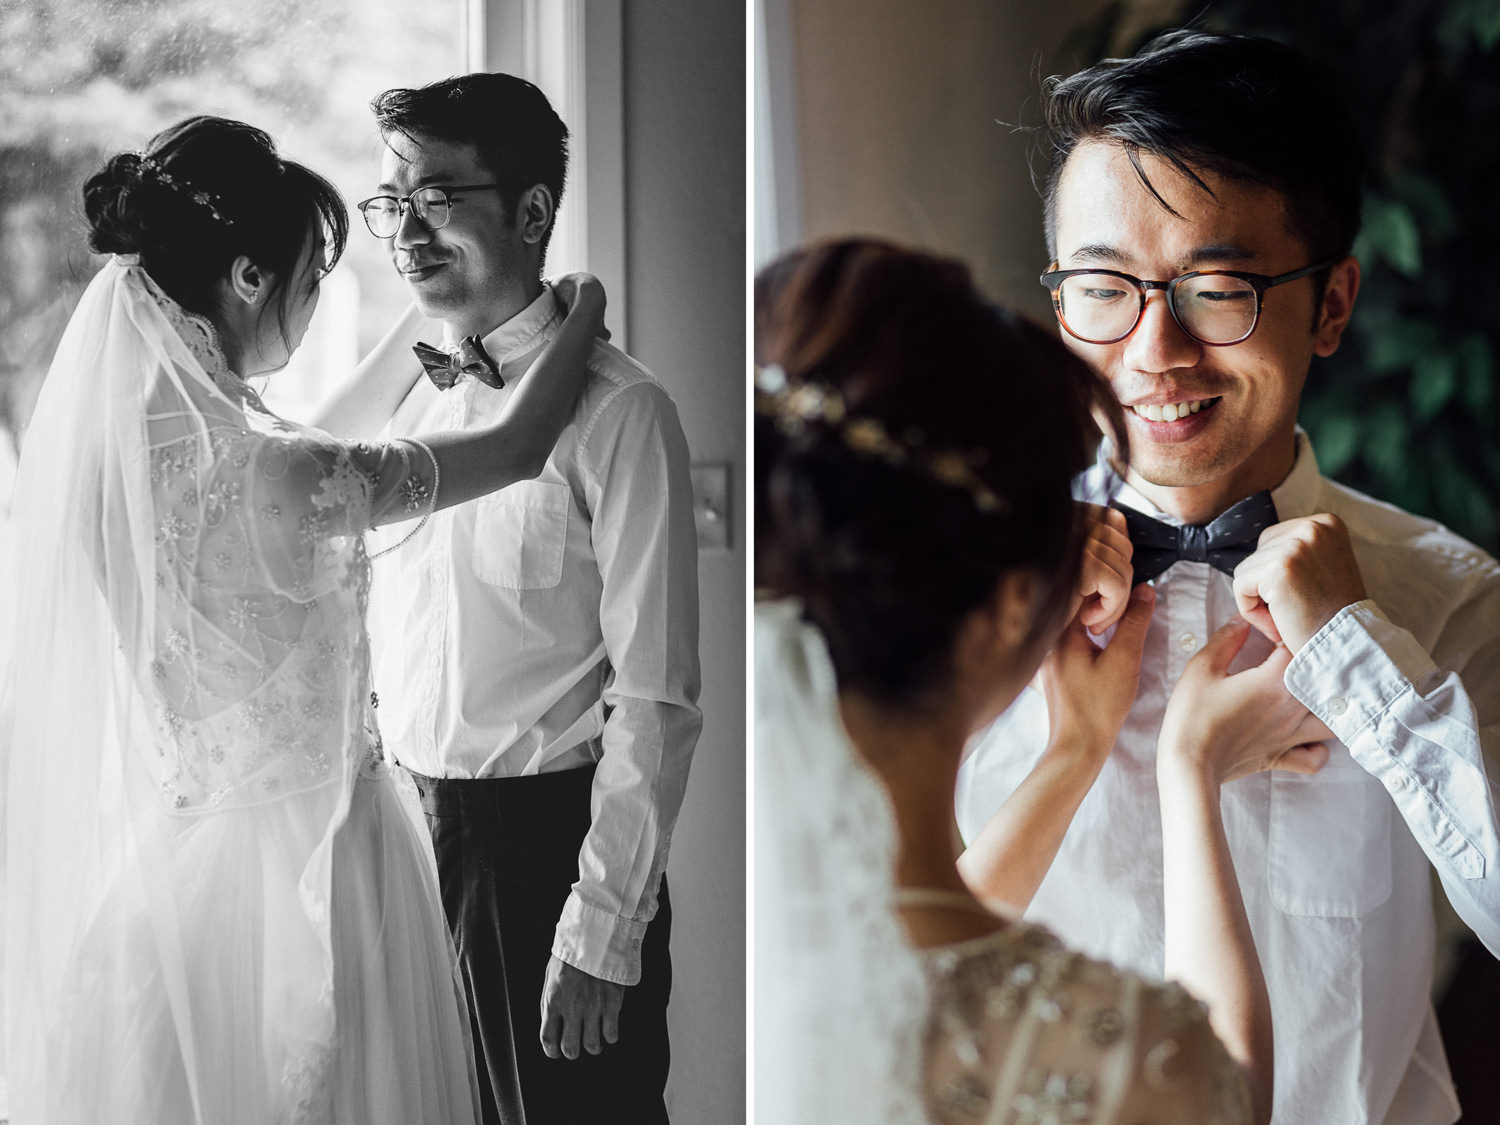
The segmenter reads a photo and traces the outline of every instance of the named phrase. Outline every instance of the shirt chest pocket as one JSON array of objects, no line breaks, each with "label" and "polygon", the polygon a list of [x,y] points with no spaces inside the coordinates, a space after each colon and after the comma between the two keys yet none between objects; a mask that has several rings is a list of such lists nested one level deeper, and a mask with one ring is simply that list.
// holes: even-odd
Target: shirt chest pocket
[{"label": "shirt chest pocket", "polygon": [[1318,775],[1306,776],[1277,771],[1272,773],[1268,850],[1270,895],[1274,903],[1284,913],[1297,916],[1362,917],[1388,900],[1392,887],[1392,804],[1385,790],[1336,744],[1330,744],[1331,760]]},{"label": "shirt chest pocket", "polygon": [[551,589],[561,581],[566,544],[570,497],[566,484],[525,480],[477,500],[472,560],[475,577],[495,586],[510,589]]}]

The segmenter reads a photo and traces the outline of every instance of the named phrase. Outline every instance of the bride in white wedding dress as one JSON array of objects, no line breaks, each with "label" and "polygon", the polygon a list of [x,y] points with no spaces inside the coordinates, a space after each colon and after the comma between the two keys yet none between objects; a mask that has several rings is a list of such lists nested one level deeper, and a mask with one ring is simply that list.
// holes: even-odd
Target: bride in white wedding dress
[{"label": "bride in white wedding dress", "polygon": [[[1287,716],[1239,716],[1220,686],[1243,633],[1223,632],[1187,668],[1164,727],[1156,764],[1166,836],[1167,981],[1152,982],[1081,956],[1017,914],[1045,873],[1080,796],[1054,764],[1075,755],[1101,767],[1134,695],[1153,599],[1147,586],[1111,610],[1115,632],[1102,650],[1087,638],[1078,615],[1102,554],[1121,557],[1098,509],[1072,501],[1069,482],[1094,462],[1098,418],[1119,436],[1120,411],[1107,386],[1050,333],[982,300],[962,264],[862,239],[795,250],[757,278],[756,560],[755,707],[756,1104],[758,1120],[779,1125],[893,1125],[899,1123],[1241,1125],[1270,1119],[1270,1009],[1219,815],[1220,750],[1264,735]],[[998,867],[1010,873],[1009,906],[977,899],[961,878],[953,820],[954,783],[966,741],[1021,692],[1039,668],[1058,729],[1028,784],[1002,812],[1011,833]]]},{"label": "bride in white wedding dress", "polygon": [[[571,311],[563,331],[490,432],[358,445],[271,415],[244,378],[282,367],[307,330],[321,278],[343,249],[348,219],[335,189],[309,169],[280,157],[266,134],[234,121],[196,117],[111,160],[84,188],[94,249],[118,255],[90,283],[65,333],[25,440],[13,513],[19,542],[16,664],[6,748],[6,985],[11,1121],[17,1125],[221,1125],[466,1123],[479,1119],[467,1020],[428,846],[397,801],[378,731],[364,618],[370,578],[365,529],[413,519],[536,473],[571,410],[604,304],[592,278],[559,283]],[[410,356],[363,369],[340,403],[397,401],[421,369]]]}]

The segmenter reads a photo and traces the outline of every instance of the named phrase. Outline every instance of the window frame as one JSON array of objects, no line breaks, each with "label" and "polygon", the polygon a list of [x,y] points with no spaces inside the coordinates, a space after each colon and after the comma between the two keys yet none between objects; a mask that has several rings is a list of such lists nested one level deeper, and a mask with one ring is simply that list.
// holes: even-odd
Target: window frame
[{"label": "window frame", "polygon": [[609,294],[611,339],[618,347],[627,348],[627,246],[625,232],[625,155],[623,113],[623,17],[621,0],[467,0],[465,26],[465,48],[469,69],[507,72],[524,77],[541,88],[571,132],[570,163],[563,206],[559,208],[545,267],[549,275],[586,269],[600,278]]}]

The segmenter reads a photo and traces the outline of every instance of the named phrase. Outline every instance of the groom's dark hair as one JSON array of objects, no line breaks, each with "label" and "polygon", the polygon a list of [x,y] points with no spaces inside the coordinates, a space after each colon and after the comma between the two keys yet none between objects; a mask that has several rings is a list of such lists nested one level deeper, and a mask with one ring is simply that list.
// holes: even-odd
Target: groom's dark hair
[{"label": "groom's dark hair", "polygon": [[[480,72],[448,78],[419,88],[395,88],[378,95],[371,104],[383,138],[395,132],[418,144],[423,137],[474,145],[480,159],[495,177],[507,215],[513,215],[521,194],[539,184],[549,189],[553,204],[553,222],[563,194],[567,170],[569,132],[541,90],[528,81],[509,74]],[[543,260],[552,231],[551,223],[540,242]]]},{"label": "groom's dark hair", "polygon": [[1108,59],[1068,77],[1047,80],[1043,110],[1050,169],[1044,192],[1045,226],[1049,255],[1057,256],[1056,202],[1059,182],[1068,157],[1079,142],[1100,141],[1121,146],[1147,190],[1174,215],[1147,175],[1140,154],[1157,156],[1212,196],[1200,173],[1207,171],[1237,182],[1268,186],[1284,196],[1290,230],[1307,244],[1311,260],[1347,256],[1360,224],[1364,151],[1344,97],[1332,75],[1295,49],[1266,38],[1178,29],[1155,38],[1130,59]]}]

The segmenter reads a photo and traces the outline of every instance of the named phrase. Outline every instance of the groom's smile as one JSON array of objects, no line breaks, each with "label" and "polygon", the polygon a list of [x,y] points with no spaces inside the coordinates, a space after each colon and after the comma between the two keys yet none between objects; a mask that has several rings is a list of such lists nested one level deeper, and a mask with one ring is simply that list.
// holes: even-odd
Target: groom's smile
[{"label": "groom's smile", "polygon": [[[1265,290],[1252,334],[1233,345],[1210,346],[1189,335],[1176,320],[1165,294],[1155,290],[1144,299],[1135,328],[1112,344],[1087,343],[1064,332],[1065,343],[1109,380],[1124,410],[1130,440],[1131,484],[1172,491],[1183,519],[1189,511],[1215,515],[1235,499],[1278,484],[1290,469],[1295,452],[1294,428],[1303,382],[1314,354],[1332,354],[1344,321],[1330,315],[1349,301],[1319,306],[1313,277]],[[1159,196],[1146,187],[1123,145],[1091,140],[1076,145],[1064,167],[1056,196],[1057,252],[1060,269],[1100,269],[1161,282],[1194,271],[1236,270],[1273,277],[1309,265],[1311,251],[1291,227],[1282,195],[1270,187],[1231,180],[1199,169],[1206,191],[1150,153],[1138,157]],[[1167,491],[1157,491],[1150,498],[1166,506]]]},{"label": "groom's smile", "polygon": [[418,284],[434,277],[444,266],[443,262],[430,261],[402,260],[398,255],[397,262],[397,268],[403,278],[412,284]]}]

